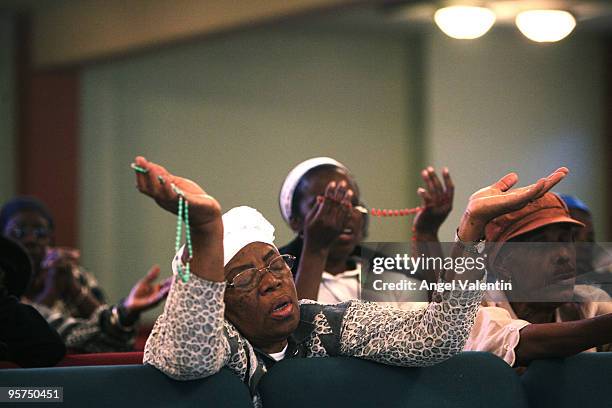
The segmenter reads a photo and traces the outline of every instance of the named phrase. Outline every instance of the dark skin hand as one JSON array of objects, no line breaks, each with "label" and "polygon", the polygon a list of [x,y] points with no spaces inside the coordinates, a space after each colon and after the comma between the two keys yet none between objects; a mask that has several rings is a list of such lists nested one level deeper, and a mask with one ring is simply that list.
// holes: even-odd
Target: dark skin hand
[{"label": "dark skin hand", "polygon": [[73,268],[77,268],[80,257],[80,253],[77,249],[62,247],[53,247],[48,250],[46,255],[41,264],[41,272],[39,278],[43,285],[37,285],[40,289],[37,294],[28,296],[33,300],[51,307],[57,300],[62,300],[72,304],[77,308],[77,317],[88,318],[101,304],[94,295],[88,290],[84,291],[81,285],[73,273]]},{"label": "dark skin hand", "polygon": [[347,224],[350,211],[352,207],[351,202],[353,191],[348,188],[346,182],[342,181],[336,185],[336,181],[331,181],[327,187],[324,196],[318,196],[316,203],[306,217],[304,228],[304,239],[310,242],[314,249],[328,249],[341,233]]},{"label": "dark skin hand", "polygon": [[51,305],[57,300],[64,298],[70,300],[72,295],[77,296],[79,287],[71,270],[78,265],[80,254],[78,250],[69,248],[49,248],[45,257],[41,263],[41,280],[43,284],[42,294],[45,294],[43,303]]},{"label": "dark skin hand", "polygon": [[522,208],[529,202],[542,196],[565,177],[570,172],[567,168],[561,167],[546,177],[540,179],[535,183],[524,187],[511,189],[518,181],[518,176],[515,172],[508,174],[492,185],[479,190],[470,196],[466,209],[461,219],[458,232],[459,237],[463,242],[476,241],[480,240],[483,236],[485,225],[491,220],[499,216]]},{"label": "dark skin hand", "polygon": [[452,209],[454,193],[454,186],[449,172],[447,168],[443,168],[442,173],[444,184],[443,186],[433,167],[429,166],[420,173],[426,188],[421,187],[417,190],[417,194],[421,197],[421,206],[422,210],[417,213],[413,222],[413,226],[416,232],[423,236],[437,237],[438,230],[448,216]]},{"label": "dark skin hand", "polygon": [[[315,204],[306,217],[304,231],[304,254],[301,258],[295,282],[299,300],[304,298],[316,300],[323,271],[328,268],[330,248],[345,228],[351,214],[352,208],[351,200],[354,192],[349,188],[344,180],[339,183],[332,181],[327,186],[324,196],[318,196]],[[343,271],[347,262],[342,259],[342,263],[338,265]]]},{"label": "dark skin hand", "polygon": [[[417,194],[421,197],[421,210],[416,215],[413,222],[413,239],[412,248],[413,256],[417,257],[423,255],[430,257],[443,257],[443,252],[439,242],[438,233],[440,227],[446,219],[452,208],[454,193],[454,185],[447,167],[443,169],[442,173],[444,184],[443,186],[433,167],[429,166],[420,173],[426,187],[421,187],[417,190]],[[429,282],[436,282],[441,271],[435,270],[426,270],[423,278]]]},{"label": "dark skin hand", "polygon": [[156,281],[160,274],[160,270],[159,266],[155,265],[148,272],[148,273],[133,286],[128,297],[124,300],[123,305],[127,313],[126,319],[131,323],[138,319],[141,312],[151,309],[159,304],[167,296],[171,286],[172,281],[171,277],[165,279],[158,283]]},{"label": "dark skin hand", "polygon": [[140,192],[154,199],[159,206],[167,211],[176,214],[178,209],[178,193],[172,188],[172,184],[181,189],[189,203],[189,211],[191,234],[193,250],[193,260],[191,260],[191,269],[194,274],[206,280],[218,282],[224,281],[223,257],[223,228],[221,216],[221,207],[217,200],[205,192],[202,188],[192,181],[184,178],[173,175],[163,167],[147,160],[139,155],[135,160],[135,164],[148,171],[145,173],[136,172],[137,187]]}]

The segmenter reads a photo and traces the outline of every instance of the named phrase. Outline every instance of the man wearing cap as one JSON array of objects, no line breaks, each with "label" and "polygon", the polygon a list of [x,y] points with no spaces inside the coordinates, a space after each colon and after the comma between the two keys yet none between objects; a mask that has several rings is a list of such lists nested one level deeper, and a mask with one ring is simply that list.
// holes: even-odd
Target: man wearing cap
[{"label": "man wearing cap", "polygon": [[612,342],[612,303],[606,293],[595,287],[584,285],[576,285],[575,250],[573,246],[575,229],[584,227],[582,223],[571,218],[564,202],[555,193],[548,193],[522,208],[496,218],[487,224],[485,232],[490,270],[495,272],[498,278],[514,283],[512,291],[487,293],[487,298],[477,316],[464,350],[489,351],[499,356],[512,366],[527,366],[533,359],[568,356],[583,351],[609,350],[607,344]]},{"label": "man wearing cap", "polygon": [[[190,279],[177,279],[173,282],[163,314],[158,318],[145,348],[144,360],[173,378],[184,380],[206,377],[215,374],[223,367],[228,367],[249,386],[256,405],[260,403],[257,391],[258,381],[275,362],[283,359],[334,356],[351,356],[399,366],[426,366],[438,363],[460,352],[470,331],[474,316],[479,308],[482,292],[450,290],[433,294],[433,301],[426,308],[416,311],[405,311],[382,307],[376,304],[353,301],[332,305],[298,300],[289,265],[290,259],[280,255],[273,241],[273,227],[254,209],[242,207],[230,210],[222,218],[220,204],[192,181],[172,175],[164,168],[138,156],[135,161],[138,190],[155,200],[158,205],[169,212],[176,213],[182,198],[188,202],[191,250],[182,253],[176,261],[183,271],[188,262],[192,274]],[[515,209],[540,196],[566,176],[568,169],[560,168],[549,176],[523,188],[510,189],[519,180],[514,172],[472,195],[458,230],[461,241],[453,250],[453,256],[474,257],[487,221]],[[483,278],[483,271],[468,270],[460,276],[465,282],[476,282]],[[458,277],[453,271],[445,271],[443,280],[450,281]]]},{"label": "man wearing cap", "polygon": [[65,355],[65,347],[57,332],[49,326],[45,320],[33,307],[19,303],[19,298],[24,292],[29,282],[31,275],[31,263],[25,251],[18,244],[0,236],[0,360],[13,362],[23,367],[37,367],[54,365]]}]

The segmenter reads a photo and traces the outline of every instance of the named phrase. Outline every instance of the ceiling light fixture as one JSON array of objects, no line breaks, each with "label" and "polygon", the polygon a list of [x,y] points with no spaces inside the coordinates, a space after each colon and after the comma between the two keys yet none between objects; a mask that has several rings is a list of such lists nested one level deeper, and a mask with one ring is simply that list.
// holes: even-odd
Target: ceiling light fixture
[{"label": "ceiling light fixture", "polygon": [[528,38],[537,42],[555,42],[564,38],[572,32],[576,25],[576,20],[569,12],[560,10],[529,10],[519,13],[516,17],[515,22],[520,31]]},{"label": "ceiling light fixture", "polygon": [[491,28],[495,21],[496,17],[494,13],[490,9],[482,7],[464,6],[453,6],[438,9],[434,15],[434,19],[439,28],[447,35],[453,38],[460,39],[474,39],[482,36]]}]

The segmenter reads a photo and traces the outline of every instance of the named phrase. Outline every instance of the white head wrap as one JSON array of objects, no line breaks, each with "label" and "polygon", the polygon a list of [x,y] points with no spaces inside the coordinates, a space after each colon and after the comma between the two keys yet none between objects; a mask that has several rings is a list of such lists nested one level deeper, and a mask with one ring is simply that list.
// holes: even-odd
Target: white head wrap
[{"label": "white head wrap", "polygon": [[246,206],[239,206],[231,209],[222,216],[224,232],[224,237],[223,241],[224,249],[224,266],[243,248],[249,244],[255,242],[260,242],[269,244],[274,246],[274,228],[270,222],[266,220],[260,212],[253,208]]},{"label": "white head wrap", "polygon": [[343,164],[329,157],[317,157],[306,160],[300,163],[291,170],[287,176],[281,188],[279,196],[279,205],[283,219],[289,224],[291,216],[291,212],[293,197],[296,188],[302,178],[309,170],[322,165],[332,165],[349,171]]},{"label": "white head wrap", "polygon": [[[263,216],[260,212],[253,208],[246,206],[239,206],[231,209],[225,213],[222,217],[224,232],[223,242],[224,250],[224,266],[243,248],[249,244],[255,242],[261,242],[269,244],[275,247],[274,242],[274,227]],[[182,261],[182,255],[185,248],[184,244],[179,250],[173,259],[172,266],[173,272],[176,276],[179,265],[185,267]]]}]

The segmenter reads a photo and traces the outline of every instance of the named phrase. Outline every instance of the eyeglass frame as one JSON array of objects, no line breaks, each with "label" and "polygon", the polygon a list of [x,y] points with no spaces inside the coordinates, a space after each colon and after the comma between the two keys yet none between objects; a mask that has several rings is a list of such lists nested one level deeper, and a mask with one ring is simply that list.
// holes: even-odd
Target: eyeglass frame
[{"label": "eyeglass frame", "polygon": [[[226,287],[239,290],[250,291],[258,285],[256,284],[251,287],[251,283],[256,280],[254,279],[258,274],[263,271],[267,271],[271,273],[276,277],[282,277],[283,273],[288,271],[290,272],[294,262],[295,262],[296,258],[295,256],[288,254],[284,254],[276,257],[269,262],[267,266],[260,268],[249,268],[240,272],[233,277],[231,282],[226,280]],[[237,277],[249,271],[254,271],[254,276],[248,285],[242,286],[236,286],[234,283]],[[278,271],[278,274],[271,269],[271,265],[279,259],[279,258],[283,260],[284,266],[282,270]],[[263,277],[266,274],[259,274]],[[288,265],[290,261],[291,265]]]},{"label": "eyeglass frame", "polygon": [[23,227],[17,226],[9,229],[8,235],[16,239],[22,239],[28,235],[32,234],[38,239],[43,239],[48,238],[52,235],[52,230],[47,227]]},{"label": "eyeglass frame", "polygon": [[352,208],[363,215],[368,215],[369,213],[368,209],[366,208],[364,204],[361,203],[352,207]]}]

